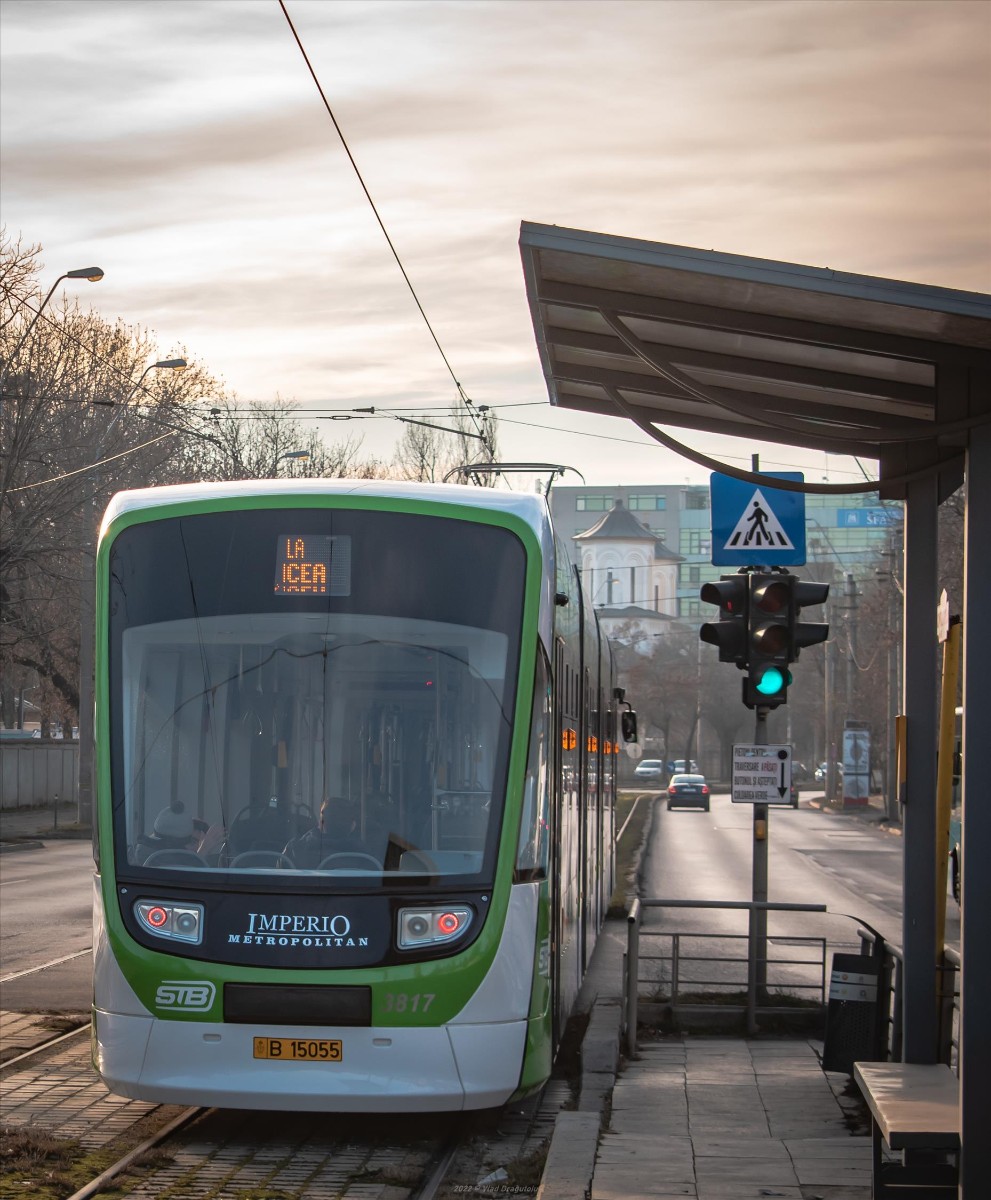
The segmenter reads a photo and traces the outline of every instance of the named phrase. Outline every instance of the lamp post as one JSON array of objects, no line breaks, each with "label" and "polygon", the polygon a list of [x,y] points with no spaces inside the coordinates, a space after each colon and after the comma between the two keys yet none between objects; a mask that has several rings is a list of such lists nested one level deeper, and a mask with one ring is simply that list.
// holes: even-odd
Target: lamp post
[{"label": "lamp post", "polygon": [[158,369],[183,370],[187,368],[188,364],[186,360],[182,358],[161,360],[148,366],[131,389],[123,404],[127,404],[137,393],[147,375],[152,371]]},{"label": "lamp post", "polygon": [[279,463],[285,460],[308,461],[311,456],[309,451],[303,450],[286,452],[277,456],[273,465],[272,474],[274,478],[278,478],[278,469]]},{"label": "lamp post", "polygon": [[27,340],[37,321],[50,300],[59,284],[65,279],[85,279],[93,283],[99,282],[104,276],[103,270],[98,267],[87,267],[73,270],[65,273],[57,278],[29,323],[27,328],[3,367],[3,371],[0,377],[0,384],[5,383],[11,366],[16,360],[21,349]]},{"label": "lamp post", "polygon": [[[77,814],[78,823],[84,827],[93,820],[94,717],[93,681],[95,650],[94,608],[95,542],[96,519],[91,519],[81,575],[80,617],[79,696],[78,727],[79,732]],[[110,433],[149,372],[158,369],[183,370],[188,365],[184,358],[157,361],[146,368],[99,437],[92,465],[97,472],[92,501],[96,506],[99,484],[99,465]]]}]

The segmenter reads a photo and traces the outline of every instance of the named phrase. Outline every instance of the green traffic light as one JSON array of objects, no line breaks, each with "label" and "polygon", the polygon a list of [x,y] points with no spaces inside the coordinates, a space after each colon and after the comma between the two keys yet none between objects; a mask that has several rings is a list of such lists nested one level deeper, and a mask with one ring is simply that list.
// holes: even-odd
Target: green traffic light
[{"label": "green traffic light", "polygon": [[766,696],[776,696],[784,689],[786,682],[784,673],[776,667],[770,667],[764,671],[760,679],[755,686],[759,693]]}]

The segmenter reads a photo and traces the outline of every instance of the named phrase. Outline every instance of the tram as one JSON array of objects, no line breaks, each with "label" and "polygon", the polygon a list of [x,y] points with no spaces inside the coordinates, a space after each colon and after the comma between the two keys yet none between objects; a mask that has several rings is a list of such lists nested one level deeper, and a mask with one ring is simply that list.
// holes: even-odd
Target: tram
[{"label": "tram", "polygon": [[141,1100],[226,1107],[349,1112],[476,1109],[499,1105],[544,1083],[613,890],[615,767],[621,737],[635,738],[635,717],[613,685],[610,651],[563,543],[555,539],[544,498],[466,486],[308,480],[185,485],[119,493],[104,516],[97,557],[96,842],[93,1045],[95,1066],[111,1092]]}]

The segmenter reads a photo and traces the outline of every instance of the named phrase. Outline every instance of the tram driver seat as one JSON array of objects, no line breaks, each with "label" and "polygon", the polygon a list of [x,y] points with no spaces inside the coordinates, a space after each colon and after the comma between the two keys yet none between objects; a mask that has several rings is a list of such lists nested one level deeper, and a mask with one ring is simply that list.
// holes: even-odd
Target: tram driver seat
[{"label": "tram driver seat", "polygon": [[268,851],[281,852],[286,843],[288,832],[288,818],[278,804],[270,802],[264,808],[254,809],[249,806],[241,809],[230,824],[227,835],[227,855],[232,859],[247,851]]}]

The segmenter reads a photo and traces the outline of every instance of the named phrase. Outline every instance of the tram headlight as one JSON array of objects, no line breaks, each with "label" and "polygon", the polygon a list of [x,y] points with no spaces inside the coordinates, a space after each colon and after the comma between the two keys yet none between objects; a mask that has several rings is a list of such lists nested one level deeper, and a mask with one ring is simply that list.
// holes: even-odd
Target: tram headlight
[{"label": "tram headlight", "polygon": [[465,906],[446,906],[433,908],[403,908],[399,910],[397,941],[400,949],[420,948],[447,943],[457,939],[468,929],[473,918],[473,910]]},{"label": "tram headlight", "polygon": [[200,944],[202,940],[203,926],[203,905],[165,901],[139,901],[134,904],[135,916],[142,927],[149,932],[159,937],[194,944]]}]

